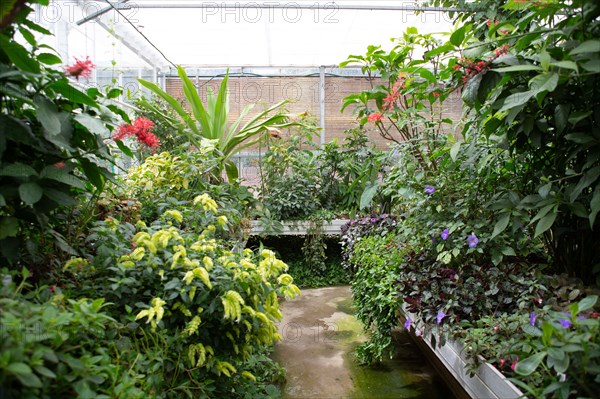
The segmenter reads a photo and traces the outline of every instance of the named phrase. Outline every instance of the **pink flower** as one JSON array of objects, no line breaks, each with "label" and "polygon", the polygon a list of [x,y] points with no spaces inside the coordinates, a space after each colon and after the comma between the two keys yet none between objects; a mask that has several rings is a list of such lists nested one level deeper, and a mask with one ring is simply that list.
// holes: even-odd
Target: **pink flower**
[{"label": "pink flower", "polygon": [[520,356],[517,356],[515,361],[511,364],[511,370],[513,370],[514,371],[518,363],[519,357]]},{"label": "pink flower", "polygon": [[68,66],[65,68],[65,72],[71,76],[79,80],[80,77],[87,78],[90,76],[95,66],[89,58],[88,55],[84,61],[78,59],[74,57],[76,61],[74,65]]},{"label": "pink flower", "polygon": [[375,123],[382,120],[385,117],[380,113],[377,112],[369,114],[368,119],[369,122]]},{"label": "pink flower", "polygon": [[65,162],[59,161],[61,162],[58,162],[52,165],[56,168],[59,169],[60,169],[66,166]]}]

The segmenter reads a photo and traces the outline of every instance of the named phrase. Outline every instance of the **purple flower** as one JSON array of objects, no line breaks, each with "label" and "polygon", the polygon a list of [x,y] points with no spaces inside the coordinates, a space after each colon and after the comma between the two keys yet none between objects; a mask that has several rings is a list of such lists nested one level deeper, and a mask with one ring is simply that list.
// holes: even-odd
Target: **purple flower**
[{"label": "purple flower", "polygon": [[440,310],[437,315],[437,316],[436,320],[437,324],[440,324],[442,320],[446,315],[442,310]]},{"label": "purple flower", "polygon": [[530,315],[530,323],[533,327],[534,326],[536,321],[537,315],[533,312],[531,312]]},{"label": "purple flower", "polygon": [[435,188],[433,186],[427,185],[426,184],[424,191],[426,194],[431,195],[435,192]]},{"label": "purple flower", "polygon": [[369,220],[373,223],[377,222],[377,218],[372,218]]},{"label": "purple flower", "polygon": [[571,327],[573,323],[570,320],[566,319],[560,319],[559,321],[563,328],[567,329]]},{"label": "purple flower", "polygon": [[447,228],[443,230],[441,234],[441,238],[446,241],[449,236],[449,231]]},{"label": "purple flower", "polygon": [[404,326],[407,330],[411,330],[410,329],[412,323],[411,319],[408,317],[407,316],[405,323],[404,322]]},{"label": "purple flower", "polygon": [[379,216],[381,217],[379,218],[383,219],[387,218],[389,215],[385,213]]},{"label": "purple flower", "polygon": [[477,245],[479,241],[477,236],[473,233],[466,238],[467,242],[470,248],[475,248]]}]

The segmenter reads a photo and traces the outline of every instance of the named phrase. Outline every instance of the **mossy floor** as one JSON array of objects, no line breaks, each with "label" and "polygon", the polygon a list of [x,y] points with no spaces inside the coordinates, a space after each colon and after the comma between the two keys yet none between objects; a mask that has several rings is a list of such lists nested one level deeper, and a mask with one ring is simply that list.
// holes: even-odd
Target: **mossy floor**
[{"label": "mossy floor", "polygon": [[283,388],[283,398],[352,398],[356,399],[377,398],[410,398],[445,399],[453,397],[433,368],[406,334],[399,333],[395,338],[396,359],[386,361],[378,367],[363,367],[356,364],[353,353],[357,345],[366,340],[361,324],[353,315],[350,287],[344,286],[302,290],[302,297],[282,303],[282,309],[284,317],[279,326],[279,331],[283,339],[276,346],[274,357],[287,370],[287,382]]}]

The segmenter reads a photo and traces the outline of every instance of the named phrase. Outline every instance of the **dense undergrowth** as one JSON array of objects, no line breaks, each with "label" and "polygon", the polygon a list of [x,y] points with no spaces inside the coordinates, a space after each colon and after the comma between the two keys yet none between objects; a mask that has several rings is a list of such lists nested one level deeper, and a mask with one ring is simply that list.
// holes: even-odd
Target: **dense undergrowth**
[{"label": "dense undergrowth", "polygon": [[252,237],[247,244],[247,248],[256,248],[261,245],[274,251],[289,267],[288,272],[294,279],[294,283],[301,288],[314,288],[349,284],[351,280],[351,274],[347,269],[342,267],[341,248],[339,241],[339,237],[333,236],[325,238],[324,243],[326,246],[324,253],[323,265],[319,264],[318,267],[310,263],[310,258],[306,256],[302,248],[305,244],[306,238],[301,236],[276,236],[272,237]]}]

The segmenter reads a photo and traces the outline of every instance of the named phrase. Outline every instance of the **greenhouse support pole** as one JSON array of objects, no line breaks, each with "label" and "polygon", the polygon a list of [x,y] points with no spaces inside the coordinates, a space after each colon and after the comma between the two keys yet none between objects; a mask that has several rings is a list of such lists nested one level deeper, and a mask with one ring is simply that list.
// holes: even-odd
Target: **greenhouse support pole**
[{"label": "greenhouse support pole", "polygon": [[320,83],[319,88],[320,88],[319,92],[320,110],[320,126],[321,130],[320,139],[321,146],[325,145],[325,67],[321,65],[319,69]]}]

